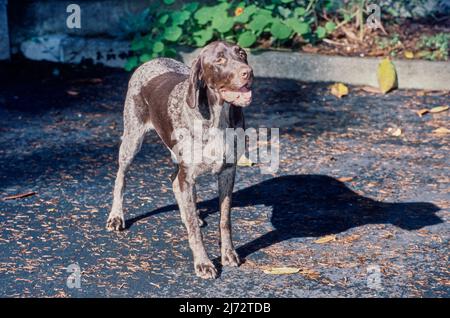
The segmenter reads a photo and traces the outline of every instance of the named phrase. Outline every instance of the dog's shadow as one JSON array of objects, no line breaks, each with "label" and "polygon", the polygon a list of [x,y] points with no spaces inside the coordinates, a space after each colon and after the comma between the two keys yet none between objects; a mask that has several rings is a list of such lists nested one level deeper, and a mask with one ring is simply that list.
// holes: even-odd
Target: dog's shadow
[{"label": "dog's shadow", "polygon": [[[435,213],[440,209],[432,203],[419,202],[403,203],[388,203],[376,201],[358,194],[347,188],[345,184],[331,177],[322,175],[291,175],[273,178],[241,190],[237,191],[233,194],[233,207],[237,208],[263,204],[272,207],[271,223],[274,229],[258,238],[241,246],[237,250],[239,255],[243,258],[261,249],[282,241],[297,237],[316,237],[343,232],[354,227],[370,224],[392,224],[406,230],[416,230],[426,226],[444,222]],[[218,211],[218,198],[198,203],[202,218]],[[141,219],[160,213],[177,209],[177,205],[170,205],[126,221],[128,227]]]}]

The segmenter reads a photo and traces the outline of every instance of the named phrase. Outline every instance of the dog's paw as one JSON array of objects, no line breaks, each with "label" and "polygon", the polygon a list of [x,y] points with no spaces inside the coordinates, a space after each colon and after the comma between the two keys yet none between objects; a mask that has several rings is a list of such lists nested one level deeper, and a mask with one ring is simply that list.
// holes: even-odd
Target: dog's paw
[{"label": "dog's paw", "polygon": [[106,228],[109,231],[120,231],[124,229],[125,225],[125,221],[123,217],[124,216],[113,215],[111,217],[110,215],[107,221]]},{"label": "dog's paw", "polygon": [[229,266],[236,267],[240,265],[241,263],[240,259],[238,255],[234,249],[226,249],[222,254],[221,258],[223,267],[224,266]]},{"label": "dog's paw", "polygon": [[213,264],[209,261],[210,262],[203,262],[195,264],[195,272],[198,277],[205,279],[212,279],[217,278],[218,275],[217,270]]}]

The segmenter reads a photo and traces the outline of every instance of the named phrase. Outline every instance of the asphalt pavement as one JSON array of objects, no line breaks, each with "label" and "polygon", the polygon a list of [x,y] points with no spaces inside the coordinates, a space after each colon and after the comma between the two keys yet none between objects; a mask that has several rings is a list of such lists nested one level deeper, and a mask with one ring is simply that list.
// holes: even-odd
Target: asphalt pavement
[{"label": "asphalt pavement", "polygon": [[[262,174],[259,166],[239,167],[236,180],[232,215],[234,240],[239,254],[246,261],[238,268],[221,268],[219,251],[217,186],[214,176],[200,177],[198,189],[198,206],[206,222],[203,232],[207,250],[221,271],[217,280],[203,280],[195,277],[191,255],[169,180],[173,167],[169,153],[153,132],[149,134],[129,173],[125,198],[126,230],[120,233],[106,232],[105,225],[111,203],[122,125],[122,111],[129,73],[120,70],[58,66],[50,64],[44,67],[28,63],[16,71],[1,75],[0,89],[0,297],[381,297],[450,297],[449,252],[450,182],[449,135],[433,132],[440,127],[449,127],[449,111],[418,116],[418,109],[449,105],[449,93],[397,90],[385,96],[367,92],[359,87],[350,87],[349,95],[339,99],[329,93],[329,85],[265,78],[255,79],[254,102],[245,111],[248,127],[280,128],[280,164],[277,173]],[[80,288],[67,283],[70,265],[80,268]],[[276,267],[297,268],[299,272],[285,275],[264,273]],[[8,196],[27,193],[31,195],[5,200]]]}]

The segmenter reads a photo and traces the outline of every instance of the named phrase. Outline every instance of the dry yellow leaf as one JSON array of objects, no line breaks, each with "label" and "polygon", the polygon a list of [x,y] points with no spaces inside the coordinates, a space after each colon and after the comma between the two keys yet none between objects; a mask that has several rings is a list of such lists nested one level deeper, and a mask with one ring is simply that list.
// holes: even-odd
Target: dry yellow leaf
[{"label": "dry yellow leaf", "polygon": [[437,106],[439,107],[435,107],[429,110],[430,113],[437,113],[445,111],[449,109],[449,106]]},{"label": "dry yellow leaf", "polygon": [[389,58],[385,58],[379,63],[377,73],[377,77],[380,91],[384,94],[385,94],[393,89],[397,87],[397,76],[394,64],[391,62]]},{"label": "dry yellow leaf", "polygon": [[426,91],[422,90],[421,91],[417,91],[416,95],[419,96],[424,96],[428,93]]},{"label": "dry yellow leaf", "polygon": [[402,132],[403,131],[399,128],[389,128],[387,132],[391,135],[397,137],[401,136]]},{"label": "dry yellow leaf", "polygon": [[444,127],[440,127],[436,129],[433,132],[433,133],[438,134],[448,134],[450,133],[450,129],[448,129]]},{"label": "dry yellow leaf", "polygon": [[353,180],[355,178],[353,177],[341,177],[337,179],[338,181],[343,182],[349,182]]},{"label": "dry yellow leaf", "polygon": [[314,270],[304,268],[306,269],[300,269],[299,273],[307,278],[312,279],[314,280],[319,278],[320,276],[319,272],[318,272]]},{"label": "dry yellow leaf", "polygon": [[413,59],[414,57],[414,53],[411,51],[405,51],[404,54],[405,58],[409,59]]},{"label": "dry yellow leaf", "polygon": [[417,113],[419,117],[421,117],[430,111],[428,110],[430,109],[424,108],[422,109],[421,109],[415,112]]},{"label": "dry yellow leaf", "polygon": [[355,234],[348,236],[340,239],[339,242],[348,243],[350,243],[361,238],[361,235]]},{"label": "dry yellow leaf", "polygon": [[323,243],[327,243],[332,241],[336,241],[336,235],[329,235],[322,237],[314,241],[314,243],[323,244]]},{"label": "dry yellow leaf", "polygon": [[339,98],[340,98],[343,96],[348,95],[348,93],[349,91],[347,86],[341,83],[335,83],[337,84],[333,84],[330,88],[331,88],[331,94]]},{"label": "dry yellow leaf", "polygon": [[268,269],[264,269],[263,272],[267,274],[283,275],[284,274],[292,274],[300,272],[300,270],[299,268],[291,267],[275,267]]},{"label": "dry yellow leaf", "polygon": [[254,165],[254,163],[248,158],[244,155],[242,155],[238,161],[237,164],[239,166],[246,167],[250,167]]},{"label": "dry yellow leaf", "polygon": [[362,86],[361,89],[366,92],[371,93],[381,93],[379,88],[371,86]]}]

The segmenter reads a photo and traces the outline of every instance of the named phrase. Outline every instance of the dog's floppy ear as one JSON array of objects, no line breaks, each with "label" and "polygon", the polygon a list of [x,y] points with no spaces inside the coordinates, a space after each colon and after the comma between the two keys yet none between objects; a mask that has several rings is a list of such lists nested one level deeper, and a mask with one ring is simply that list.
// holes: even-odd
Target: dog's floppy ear
[{"label": "dog's floppy ear", "polygon": [[192,63],[189,79],[189,84],[187,94],[186,101],[189,107],[194,108],[198,107],[199,95],[199,89],[200,89],[202,85],[201,80],[201,59],[199,55]]}]

